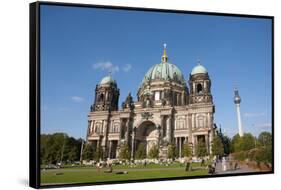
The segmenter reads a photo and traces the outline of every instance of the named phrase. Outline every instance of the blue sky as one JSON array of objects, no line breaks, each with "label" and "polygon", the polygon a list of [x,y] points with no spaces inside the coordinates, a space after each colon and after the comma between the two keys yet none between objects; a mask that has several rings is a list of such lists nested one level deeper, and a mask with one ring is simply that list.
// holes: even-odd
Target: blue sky
[{"label": "blue sky", "polygon": [[215,121],[230,138],[238,132],[235,108],[233,101],[233,90],[236,85],[242,99],[241,108],[242,120],[245,131],[256,135],[263,131],[271,131],[271,93],[272,89],[271,80],[272,71],[271,62],[271,20],[267,19],[198,15],[115,10],[41,5],[41,129],[41,133],[67,132],[70,136],[86,138],[87,116],[90,106],[93,102],[95,86],[111,69],[120,89],[119,103],[122,103],[129,92],[131,92],[135,101],[138,88],[145,74],[151,66],[160,62],[163,49],[163,43],[167,43],[167,52],[170,62],[178,66],[181,70],[186,80],[199,58],[207,69],[212,82],[212,92],[216,111],[215,116]]}]

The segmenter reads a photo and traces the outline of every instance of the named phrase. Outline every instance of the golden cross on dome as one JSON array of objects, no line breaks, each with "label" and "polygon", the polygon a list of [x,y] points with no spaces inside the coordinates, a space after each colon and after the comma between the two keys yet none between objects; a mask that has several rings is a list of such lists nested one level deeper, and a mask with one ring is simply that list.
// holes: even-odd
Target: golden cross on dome
[{"label": "golden cross on dome", "polygon": [[164,63],[167,62],[168,58],[166,51],[167,44],[165,43],[162,45],[164,46],[164,50],[162,58],[162,62]]}]

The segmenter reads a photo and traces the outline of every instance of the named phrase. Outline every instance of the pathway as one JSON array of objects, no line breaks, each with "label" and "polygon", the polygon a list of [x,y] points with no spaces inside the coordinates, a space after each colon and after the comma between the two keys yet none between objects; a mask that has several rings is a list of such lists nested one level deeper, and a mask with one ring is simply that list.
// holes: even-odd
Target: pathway
[{"label": "pathway", "polygon": [[222,169],[222,163],[220,162],[216,164],[216,168],[215,172],[216,170],[215,174],[229,174],[238,173],[242,173],[257,172],[253,169],[248,167],[249,166],[244,165],[240,165],[239,164],[238,169],[234,170],[230,170],[224,171]]}]

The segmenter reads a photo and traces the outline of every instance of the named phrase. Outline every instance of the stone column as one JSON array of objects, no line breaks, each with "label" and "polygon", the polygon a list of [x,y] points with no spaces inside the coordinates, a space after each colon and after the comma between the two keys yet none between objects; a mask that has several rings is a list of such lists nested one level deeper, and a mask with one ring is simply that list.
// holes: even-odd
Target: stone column
[{"label": "stone column", "polygon": [[193,81],[193,92],[196,93],[195,83]]},{"label": "stone column", "polygon": [[111,159],[111,153],[112,145],[112,141],[111,140],[108,141],[109,143],[108,142],[109,146],[109,150],[108,155],[108,159]]},{"label": "stone column", "polygon": [[97,141],[97,152],[99,150],[100,144],[100,137]]},{"label": "stone column", "polygon": [[192,114],[192,118],[191,121],[192,125],[192,129],[196,128],[195,127],[195,114]]},{"label": "stone column", "polygon": [[91,135],[94,131],[94,125],[93,127],[94,121],[92,119],[90,122],[90,130],[89,131]]},{"label": "stone column", "polygon": [[209,151],[209,138],[208,134],[206,135],[205,136],[205,141],[207,152],[207,153],[211,153]]},{"label": "stone column", "polygon": [[159,151],[158,156],[160,152],[160,146],[161,132],[161,126],[159,125],[157,125],[157,147]]},{"label": "stone column", "polygon": [[199,128],[199,123],[197,118],[197,114],[196,113],[194,117],[195,123],[196,128]]},{"label": "stone column", "polygon": [[[209,140],[210,146],[211,144],[212,143],[214,136],[214,130],[212,126],[209,134]],[[212,154],[212,147],[211,145],[210,148],[210,154]]]},{"label": "stone column", "polygon": [[181,159],[182,155],[182,137],[179,137],[179,156]]},{"label": "stone column", "polygon": [[171,116],[168,116],[166,124],[167,125],[167,129],[165,130],[167,130],[166,133],[167,141],[170,142],[171,142]]},{"label": "stone column", "polygon": [[207,90],[207,84],[205,80],[204,82],[204,92],[208,91]]},{"label": "stone column", "polygon": [[195,156],[195,151],[196,145],[195,140],[196,136],[194,135],[192,135],[192,140],[193,150],[192,151]]},{"label": "stone column", "polygon": [[174,128],[175,130],[179,129],[177,124],[178,122],[177,123],[178,118],[176,116],[175,118],[174,124]]},{"label": "stone column", "polygon": [[207,113],[207,128],[208,128],[212,127],[210,125],[210,113]]},{"label": "stone column", "polygon": [[210,127],[213,128],[213,114],[210,114]]},{"label": "stone column", "polygon": [[185,93],[183,91],[182,94],[181,98],[182,100],[181,99],[182,104],[180,105],[185,105],[186,104],[185,101]]},{"label": "stone column", "polygon": [[119,138],[117,146],[120,147],[122,137],[121,134],[123,130],[123,126],[124,128],[123,123],[123,119],[120,118],[120,127],[119,134]]},{"label": "stone column", "polygon": [[162,114],[161,119],[161,129],[162,129],[160,133],[162,139],[164,136],[165,135],[167,135],[163,132],[165,132],[164,129],[165,131],[164,121],[164,117]]},{"label": "stone column", "polygon": [[133,128],[132,132],[131,147],[131,160],[134,160],[135,144],[135,128]]},{"label": "stone column", "polygon": [[209,139],[208,137],[209,141],[209,153],[212,154],[212,145],[211,147],[212,141],[212,133],[211,135],[212,132],[209,133]]},{"label": "stone column", "polygon": [[126,127],[125,125],[126,130],[126,134],[125,138],[127,143],[129,143],[129,117],[126,121],[126,125],[125,123]]},{"label": "stone column", "polygon": [[107,127],[108,123],[106,120],[104,120],[103,125],[103,129],[102,133],[104,137],[103,140],[103,146],[106,146],[107,136],[107,131],[108,125]]},{"label": "stone column", "polygon": [[192,129],[192,120],[190,116],[191,115],[187,115],[187,119],[188,129],[188,143],[192,143],[193,142]]}]

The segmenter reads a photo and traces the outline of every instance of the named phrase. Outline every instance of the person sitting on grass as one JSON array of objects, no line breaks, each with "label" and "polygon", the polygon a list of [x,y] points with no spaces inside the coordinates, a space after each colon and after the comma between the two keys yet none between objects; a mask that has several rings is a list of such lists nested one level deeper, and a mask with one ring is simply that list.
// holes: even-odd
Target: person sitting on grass
[{"label": "person sitting on grass", "polygon": [[108,164],[109,169],[103,172],[106,173],[112,173],[113,171],[112,164]]}]

